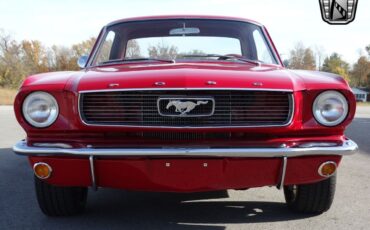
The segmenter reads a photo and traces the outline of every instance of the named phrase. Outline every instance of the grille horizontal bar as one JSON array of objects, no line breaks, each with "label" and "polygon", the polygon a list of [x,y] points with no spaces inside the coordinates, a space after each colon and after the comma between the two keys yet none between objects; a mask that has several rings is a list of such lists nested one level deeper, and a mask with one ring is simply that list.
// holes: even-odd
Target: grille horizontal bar
[{"label": "grille horizontal bar", "polygon": [[[91,125],[122,126],[132,126],[145,127],[149,126],[168,127],[230,127],[241,126],[245,127],[266,126],[283,126],[288,124],[291,120],[293,112],[293,97],[291,92],[279,91],[268,91],[230,90],[224,89],[222,90],[158,90],[152,91],[148,90],[124,91],[85,92],[80,94],[79,109],[81,118],[85,124]],[[159,115],[157,100],[164,97],[185,98],[201,98],[208,97],[214,99],[215,107],[213,115],[204,117],[195,117],[177,116],[171,117]]]}]

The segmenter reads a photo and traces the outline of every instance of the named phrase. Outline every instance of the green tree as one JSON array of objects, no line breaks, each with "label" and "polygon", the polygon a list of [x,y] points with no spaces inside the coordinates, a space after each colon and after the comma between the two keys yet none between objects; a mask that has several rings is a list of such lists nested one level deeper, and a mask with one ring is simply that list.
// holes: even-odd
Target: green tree
[{"label": "green tree", "polygon": [[170,46],[162,42],[163,43],[159,43],[156,45],[148,47],[148,49],[149,57],[154,58],[173,59],[175,59],[178,54],[177,49],[178,51],[178,48],[174,46]]},{"label": "green tree", "polygon": [[79,43],[75,44],[70,47],[60,46],[52,46],[47,55],[47,59],[49,64],[49,71],[56,71],[75,70],[79,70],[77,63],[78,58],[84,55],[89,55],[92,49],[94,44],[95,44],[96,38],[92,37]]},{"label": "green tree", "polygon": [[23,64],[20,59],[22,52],[22,46],[15,41],[10,35],[1,30],[0,31],[0,87],[16,88],[21,82],[27,74]]},{"label": "green tree", "polygon": [[325,51],[323,47],[321,46],[316,45],[314,48],[315,52],[314,51],[315,55],[315,56],[317,60],[317,68],[320,72],[321,71],[323,59],[325,54]]},{"label": "green tree", "polygon": [[356,63],[354,64],[353,69],[351,72],[351,76],[352,84],[355,86],[365,87],[369,87],[370,85],[370,62],[366,56],[360,56]]},{"label": "green tree", "polygon": [[55,45],[51,47],[52,54],[51,56],[53,60],[52,62],[54,63],[52,67],[51,66],[51,70],[56,71],[75,70],[79,70],[79,68],[77,64],[77,57],[76,57],[71,49],[67,47],[61,46],[55,46]]},{"label": "green tree", "polygon": [[141,56],[140,47],[138,43],[134,38],[133,40],[129,40],[127,44],[127,48],[125,57],[128,58],[140,58]]},{"label": "green tree", "polygon": [[303,61],[303,69],[310,70],[315,70],[316,68],[316,61],[313,52],[310,48],[306,48],[304,52]]},{"label": "green tree", "polygon": [[339,75],[349,82],[350,82],[349,69],[349,64],[343,60],[342,60],[341,56],[337,53],[332,53],[329,57],[325,58],[322,69],[322,71],[334,73]]},{"label": "green tree", "polygon": [[22,48],[22,55],[21,60],[28,74],[33,74],[45,72],[49,71],[48,65],[47,54],[47,53],[44,47],[41,43],[40,41],[34,41],[36,40],[30,41],[25,40],[21,42]]},{"label": "green tree", "polygon": [[72,47],[73,55],[78,58],[79,57],[85,55],[89,55],[96,41],[96,38],[94,37],[92,37],[88,39],[79,43],[72,45]]},{"label": "green tree", "polygon": [[33,40],[29,41],[24,39],[20,44],[16,41],[7,33],[0,29],[0,87],[13,88],[18,87],[25,77],[34,74],[44,72],[53,71],[78,70],[77,60],[81,55],[89,54],[95,42],[96,38],[91,38],[71,46],[72,47],[54,46],[50,48],[44,46],[40,41]]},{"label": "green tree", "polygon": [[[195,56],[199,55],[202,56],[207,55],[204,51],[196,49],[192,50],[191,51],[178,53],[177,57],[188,59],[199,59],[199,57],[191,57],[191,55],[195,55]],[[188,57],[184,57],[182,56],[187,56],[188,54]]]},{"label": "green tree", "polygon": [[305,48],[303,44],[301,43],[297,43],[293,50],[290,51],[289,68],[294,69],[316,70],[316,61],[313,52],[310,48]]},{"label": "green tree", "polygon": [[284,58],[283,63],[286,68],[290,68],[290,64],[288,59],[285,59]]},{"label": "green tree", "polygon": [[[88,39],[76,44],[72,45],[71,50],[72,51],[67,51],[65,50],[69,48],[63,47],[64,51],[59,53],[60,56],[61,54],[70,55],[67,57],[63,57],[63,58],[59,56],[59,60],[64,60],[68,59],[69,64],[67,66],[72,69],[70,70],[75,70],[79,69],[78,65],[76,64],[78,59],[82,56],[85,55],[89,55],[96,41],[96,37],[92,37]],[[62,66],[57,63],[56,64],[60,66]]]}]

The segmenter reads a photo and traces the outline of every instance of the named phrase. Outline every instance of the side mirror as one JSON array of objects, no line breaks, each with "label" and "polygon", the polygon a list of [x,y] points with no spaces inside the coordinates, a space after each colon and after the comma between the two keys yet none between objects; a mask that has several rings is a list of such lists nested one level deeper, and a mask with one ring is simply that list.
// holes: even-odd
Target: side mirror
[{"label": "side mirror", "polygon": [[88,56],[86,55],[84,55],[80,57],[79,58],[77,61],[78,66],[83,69],[84,67],[85,69],[88,60]]}]

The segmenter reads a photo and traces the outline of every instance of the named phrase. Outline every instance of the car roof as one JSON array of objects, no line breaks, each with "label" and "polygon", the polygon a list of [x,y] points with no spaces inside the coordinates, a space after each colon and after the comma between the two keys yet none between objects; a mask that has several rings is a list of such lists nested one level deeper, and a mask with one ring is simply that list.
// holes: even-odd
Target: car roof
[{"label": "car roof", "polygon": [[239,21],[251,23],[259,26],[263,26],[260,23],[253,20],[238,17],[222,16],[199,15],[198,15],[160,15],[156,16],[149,16],[137,17],[125,18],[113,21],[107,24],[107,26],[109,26],[120,23],[127,22],[137,21],[156,20],[177,19],[207,19],[220,20]]}]

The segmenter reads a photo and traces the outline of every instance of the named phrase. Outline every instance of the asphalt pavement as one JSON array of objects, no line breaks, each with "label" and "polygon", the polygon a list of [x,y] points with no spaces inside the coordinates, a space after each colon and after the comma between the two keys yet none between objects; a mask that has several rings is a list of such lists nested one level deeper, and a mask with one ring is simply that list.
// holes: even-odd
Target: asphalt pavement
[{"label": "asphalt pavement", "polygon": [[5,106],[0,106],[0,229],[126,229],[236,229],[370,229],[370,107],[359,107],[354,121],[346,132],[348,137],[357,142],[360,148],[359,153],[344,158],[338,172],[337,188],[334,202],[330,210],[322,215],[314,216],[291,213],[285,206],[283,192],[271,187],[257,188],[244,191],[236,191],[232,190],[219,192],[182,194],[166,193],[131,192],[109,189],[101,189],[97,192],[89,191],[88,203],[85,214],[73,217],[53,218],[44,216],[38,208],[34,188],[32,171],[25,157],[15,155],[11,150],[11,146],[19,140],[24,138],[25,134],[16,121],[11,107]]}]

